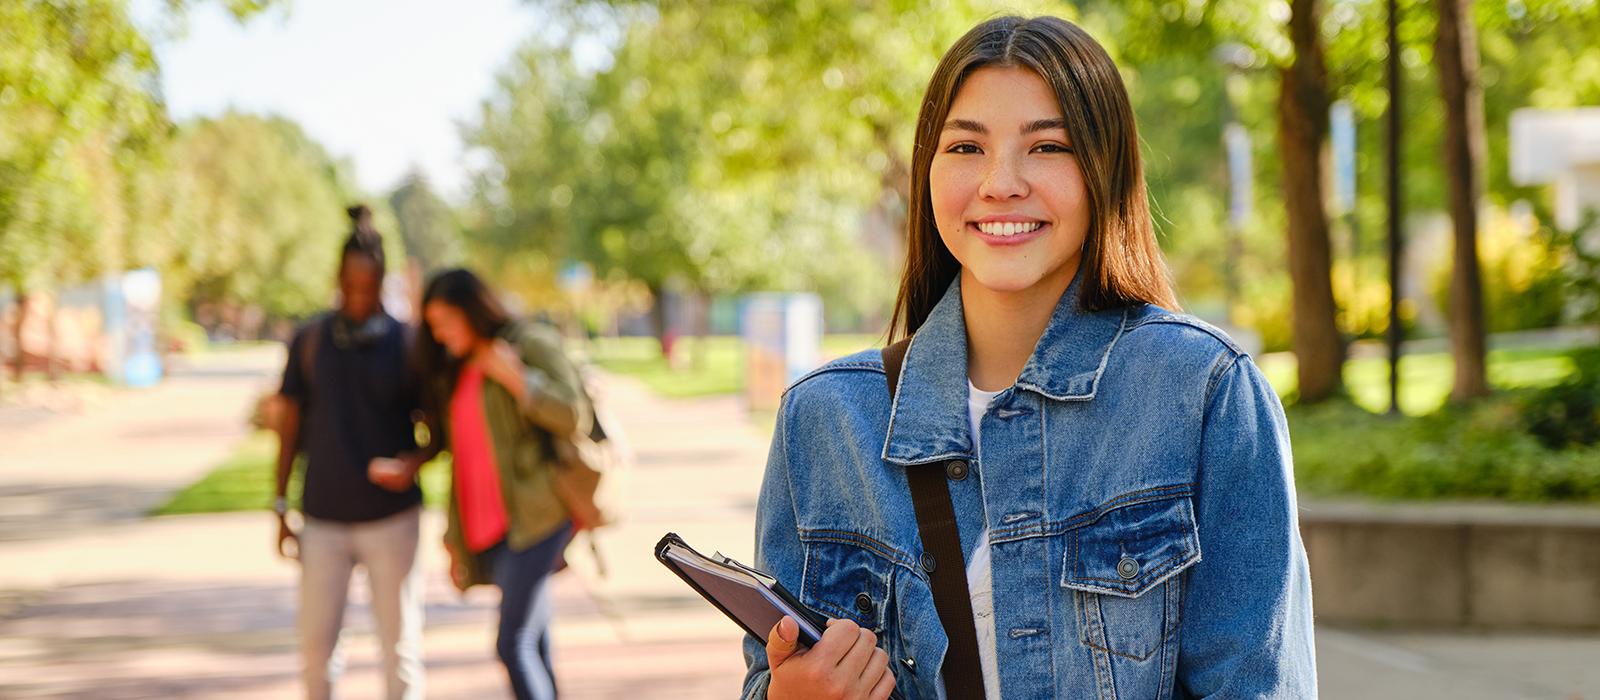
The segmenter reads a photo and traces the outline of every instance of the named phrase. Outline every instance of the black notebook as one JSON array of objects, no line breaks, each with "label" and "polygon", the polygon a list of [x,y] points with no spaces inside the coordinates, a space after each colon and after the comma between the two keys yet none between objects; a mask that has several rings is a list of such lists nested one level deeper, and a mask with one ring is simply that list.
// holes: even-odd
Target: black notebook
[{"label": "black notebook", "polygon": [[826,619],[803,605],[773,577],[763,572],[739,563],[718,553],[708,557],[691,548],[676,533],[668,533],[656,544],[655,557],[702,596],[764,645],[772,628],[786,615],[796,619],[799,629],[798,643],[806,647],[815,646],[826,627]]}]

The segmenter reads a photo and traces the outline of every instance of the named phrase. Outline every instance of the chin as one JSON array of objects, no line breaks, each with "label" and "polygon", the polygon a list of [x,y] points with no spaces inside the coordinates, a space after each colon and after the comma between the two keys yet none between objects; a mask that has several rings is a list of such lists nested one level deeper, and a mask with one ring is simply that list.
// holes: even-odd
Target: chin
[{"label": "chin", "polygon": [[973,270],[972,278],[982,287],[992,292],[1007,293],[1022,292],[1034,287],[1041,281],[1043,275],[1003,270]]}]

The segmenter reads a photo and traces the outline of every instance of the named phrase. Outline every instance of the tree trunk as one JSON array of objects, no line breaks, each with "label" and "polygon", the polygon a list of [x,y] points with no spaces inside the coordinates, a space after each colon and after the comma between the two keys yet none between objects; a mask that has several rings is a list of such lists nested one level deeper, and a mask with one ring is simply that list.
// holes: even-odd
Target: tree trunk
[{"label": "tree trunk", "polygon": [[15,353],[13,368],[14,379],[19,383],[22,379],[25,367],[25,353],[23,345],[23,333],[29,307],[29,294],[25,292],[19,292],[16,297],[17,312],[13,329],[13,345]]},{"label": "tree trunk", "polygon": [[1440,87],[1446,110],[1444,157],[1454,230],[1454,251],[1450,291],[1450,331],[1455,370],[1451,399],[1461,401],[1487,395],[1485,322],[1477,244],[1477,212],[1482,186],[1482,169],[1485,146],[1483,102],[1477,74],[1479,62],[1470,0],[1436,0],[1438,21],[1435,51]]},{"label": "tree trunk", "polygon": [[60,375],[60,364],[57,359],[59,341],[58,324],[60,317],[60,296],[56,295],[51,297],[51,303],[46,320],[46,346],[44,354],[44,365],[47,379],[52,383],[58,382]]},{"label": "tree trunk", "polygon": [[1331,281],[1331,248],[1325,202],[1325,189],[1330,102],[1319,29],[1321,10],[1319,0],[1293,0],[1289,27],[1295,50],[1294,64],[1282,71],[1279,106],[1279,136],[1288,224],[1288,254],[1293,293],[1293,349],[1297,357],[1300,401],[1309,403],[1324,400],[1341,392],[1344,347],[1335,321],[1336,310]]},{"label": "tree trunk", "polygon": [[650,317],[652,328],[663,358],[671,362],[672,341],[667,337],[667,326],[665,292],[661,285],[650,285],[651,303]]}]

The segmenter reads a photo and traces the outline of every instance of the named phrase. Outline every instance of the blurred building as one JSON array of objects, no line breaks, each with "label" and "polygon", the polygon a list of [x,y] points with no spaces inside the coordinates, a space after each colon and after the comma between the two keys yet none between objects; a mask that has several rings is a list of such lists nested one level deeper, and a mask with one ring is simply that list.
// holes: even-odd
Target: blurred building
[{"label": "blurred building", "polygon": [[1581,222],[1586,209],[1600,210],[1600,107],[1552,110],[1524,108],[1512,112],[1510,123],[1510,175],[1516,185],[1551,185],[1556,226],[1568,229],[1576,228]]}]

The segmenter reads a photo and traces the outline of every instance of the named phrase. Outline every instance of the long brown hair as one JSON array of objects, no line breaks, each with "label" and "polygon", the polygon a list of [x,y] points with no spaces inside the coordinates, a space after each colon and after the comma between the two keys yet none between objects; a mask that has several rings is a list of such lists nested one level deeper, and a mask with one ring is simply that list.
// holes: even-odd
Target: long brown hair
[{"label": "long brown hair", "polygon": [[941,240],[935,222],[929,183],[930,167],[953,100],[968,76],[982,67],[1024,67],[1038,74],[1052,89],[1061,108],[1090,200],[1089,228],[1080,265],[1079,306],[1090,311],[1103,310],[1143,302],[1175,310],[1179,309],[1153,229],[1132,108],[1119,72],[1104,48],[1078,26],[1056,17],[1025,18],[1009,16],[984,21],[964,35],[944,55],[930,80],[917,122],[911,171],[906,264],[890,327],[891,338],[913,334],[923,324],[961,267]]},{"label": "long brown hair", "polygon": [[[463,267],[438,272],[426,285],[420,308],[426,308],[431,302],[441,302],[462,311],[474,333],[481,338],[494,339],[512,322],[512,318],[490,289],[478,276]],[[423,380],[425,407],[443,416],[465,358],[454,358],[433,336],[431,325],[424,313],[417,333],[415,359],[419,374]]]}]

